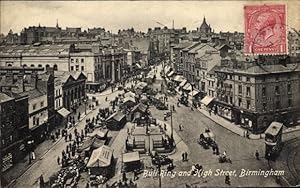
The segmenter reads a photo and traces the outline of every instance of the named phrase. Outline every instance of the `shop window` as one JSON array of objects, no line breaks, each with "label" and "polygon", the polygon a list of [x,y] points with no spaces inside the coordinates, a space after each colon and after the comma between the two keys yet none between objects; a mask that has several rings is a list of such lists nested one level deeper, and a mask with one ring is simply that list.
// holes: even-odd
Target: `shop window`
[{"label": "shop window", "polygon": [[275,78],[277,82],[279,80],[279,76],[277,76]]},{"label": "shop window", "polygon": [[278,95],[280,94],[280,91],[279,86],[275,86],[275,94]]}]

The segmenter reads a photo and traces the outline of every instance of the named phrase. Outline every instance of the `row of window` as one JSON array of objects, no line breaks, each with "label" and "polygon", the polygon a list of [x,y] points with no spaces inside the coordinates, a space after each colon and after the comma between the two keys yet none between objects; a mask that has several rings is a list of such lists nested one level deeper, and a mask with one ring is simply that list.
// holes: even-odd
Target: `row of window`
[{"label": "row of window", "polygon": [[[281,101],[277,100],[275,103],[275,109],[281,109]],[[266,111],[267,111],[267,104],[265,101],[263,104],[262,102],[263,109],[261,110]],[[288,98],[288,107],[292,107],[293,103],[292,104],[292,99],[290,98]]]},{"label": "row of window", "polygon": [[[55,64],[54,66],[53,64],[53,69],[56,70],[58,70],[58,66]],[[44,66],[42,64],[38,64],[38,66],[36,66],[41,68]],[[45,66],[46,69],[50,67],[49,63],[48,65],[47,63]],[[25,64],[24,63],[23,67],[27,67],[29,65]],[[35,67],[35,64],[31,64],[30,67]],[[9,66],[9,65],[8,64],[8,66]],[[10,64],[10,66],[11,66],[11,65]]]},{"label": "row of window", "polygon": [[[75,70],[73,65],[72,67],[71,65],[71,71],[80,71],[79,69],[79,65],[75,65]],[[84,70],[84,66],[81,66],[81,71],[85,71]]]},{"label": "row of window", "polygon": [[[248,85],[246,88],[246,94],[247,96],[251,96],[251,89]],[[238,93],[241,94],[242,94],[242,89],[243,91],[242,86],[243,85],[238,85]],[[230,84],[231,89],[232,87],[232,85]]]},{"label": "row of window", "polygon": [[[280,94],[280,86],[275,86],[275,94],[278,95]],[[266,88],[267,87],[263,87],[262,90],[262,96],[266,96],[267,95]],[[287,87],[287,92],[290,93],[291,93],[291,84],[288,84]],[[299,85],[299,93],[300,91],[300,83]]]},{"label": "row of window", "polygon": [[[77,63],[79,63],[79,61],[82,63],[84,63],[84,59],[82,58],[80,59],[76,58],[75,61]],[[71,59],[71,63],[74,63],[74,59],[72,57]]]}]

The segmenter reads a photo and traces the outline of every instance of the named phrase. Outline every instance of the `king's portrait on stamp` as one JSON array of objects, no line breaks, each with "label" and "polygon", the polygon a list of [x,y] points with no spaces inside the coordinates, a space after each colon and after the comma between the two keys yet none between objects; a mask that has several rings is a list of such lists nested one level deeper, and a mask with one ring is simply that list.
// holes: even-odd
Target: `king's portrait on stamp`
[{"label": "king's portrait on stamp", "polygon": [[269,5],[263,4],[265,5],[245,5],[244,8],[245,40],[245,53],[268,54],[283,54],[287,53],[286,26],[286,6],[283,4],[275,4]]}]

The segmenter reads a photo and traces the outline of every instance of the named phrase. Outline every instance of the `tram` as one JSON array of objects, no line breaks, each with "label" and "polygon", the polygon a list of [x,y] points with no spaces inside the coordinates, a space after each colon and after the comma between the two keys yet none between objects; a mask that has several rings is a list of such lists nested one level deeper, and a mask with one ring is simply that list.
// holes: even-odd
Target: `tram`
[{"label": "tram", "polygon": [[283,124],[278,122],[272,122],[265,132],[265,147],[266,145],[265,152],[265,158],[268,160],[275,160],[278,155],[279,155],[282,148],[282,136]]}]

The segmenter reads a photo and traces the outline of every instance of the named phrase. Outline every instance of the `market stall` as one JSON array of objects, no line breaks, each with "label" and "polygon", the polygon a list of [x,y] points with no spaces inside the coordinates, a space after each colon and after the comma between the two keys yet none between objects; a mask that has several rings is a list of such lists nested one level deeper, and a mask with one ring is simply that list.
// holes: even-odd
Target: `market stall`
[{"label": "market stall", "polygon": [[118,111],[119,112],[116,112],[110,116],[106,119],[106,125],[108,129],[113,130],[118,130],[122,128],[126,123],[126,117],[122,112]]},{"label": "market stall", "polygon": [[123,170],[127,172],[137,170],[141,170],[142,166],[140,159],[139,152],[135,151],[137,152],[124,153],[122,157],[123,159]]},{"label": "market stall", "polygon": [[87,168],[88,168],[91,175],[101,175],[108,178],[112,177],[113,173],[113,160],[114,162],[113,155],[113,149],[108,146],[104,145],[99,148],[94,150],[87,164]]}]

